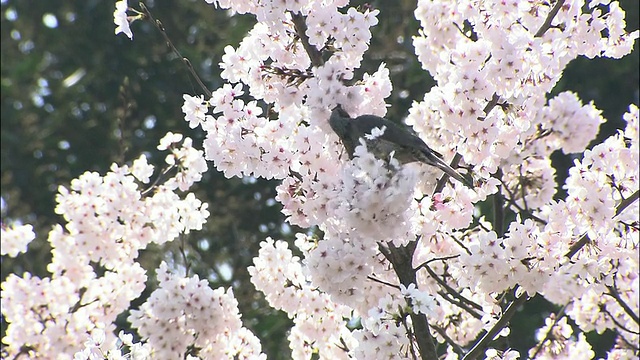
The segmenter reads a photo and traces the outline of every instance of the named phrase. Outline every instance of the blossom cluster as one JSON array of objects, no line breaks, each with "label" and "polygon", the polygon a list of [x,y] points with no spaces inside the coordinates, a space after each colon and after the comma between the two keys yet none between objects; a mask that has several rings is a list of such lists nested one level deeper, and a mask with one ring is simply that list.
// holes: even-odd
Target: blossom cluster
[{"label": "blossom cluster", "polygon": [[[417,284],[399,283],[404,292],[394,291],[384,284],[398,284],[389,259],[378,252],[381,245],[405,246],[419,239],[413,261],[416,266],[436,257],[459,256],[458,261],[428,267],[479,308],[473,312],[462,311],[440,294],[423,303],[438,304],[434,312],[418,307],[413,312],[429,312],[431,321],[460,345],[466,345],[495,324],[502,313],[498,294],[514,289],[532,296],[539,293],[562,305],[593,287],[601,290],[614,266],[607,257],[592,259],[580,253],[575,264],[566,255],[581,236],[605,230],[616,244],[625,241],[628,250],[634,248],[631,226],[618,238],[622,219],[614,219],[615,208],[638,187],[636,162],[624,160],[619,166],[629,172],[612,183],[610,175],[596,176],[603,181],[591,184],[602,194],[584,207],[567,207],[567,202],[554,202],[557,184],[549,156],[556,149],[575,154],[585,150],[604,120],[593,103],[584,105],[574,93],[564,92],[546,102],[546,94],[554,87],[567,63],[579,55],[619,57],[629,52],[638,34],[623,32],[623,11],[616,5],[573,2],[560,7],[553,21],[563,26],[543,27],[554,5],[530,1],[520,2],[481,1],[474,5],[441,1],[419,2],[415,15],[423,27],[414,41],[418,58],[439,84],[410,108],[406,123],[448,159],[457,151],[478,177],[484,178],[474,190],[450,186],[431,197],[429,181],[419,180],[427,170],[411,165],[396,169],[360,148],[352,161],[345,161],[326,122],[329,110],[339,103],[352,117],[365,113],[385,115],[384,101],[391,89],[385,66],[351,86],[361,55],[354,56],[339,38],[326,31],[336,19],[334,4],[311,10],[312,1],[253,7],[243,5],[235,11],[255,13],[262,20],[236,49],[228,47],[222,59],[223,77],[230,81],[212,95],[209,105],[222,117],[203,117],[202,126],[208,133],[206,156],[228,175],[248,174],[283,179],[277,196],[290,223],[302,226],[318,225],[325,238],[312,242],[301,235],[296,243],[305,255],[295,267],[302,266],[309,282],[360,317],[363,328],[354,333],[357,344],[349,351],[354,357],[365,357],[364,346],[384,354],[382,343],[392,344],[390,354],[400,354],[407,343],[396,336],[379,335],[382,328],[391,333],[396,329],[397,305],[420,303],[419,291],[408,297],[408,289],[429,289],[432,295],[441,288],[430,276],[419,271]],[[480,218],[481,228],[473,229],[475,204],[500,191],[512,210],[533,218],[513,221],[505,233]],[[296,31],[295,14],[306,16],[308,43],[321,51],[334,38],[332,54],[326,62],[316,63],[312,54],[289,38]],[[245,84],[251,97],[267,103],[280,113],[277,119],[257,118],[257,103],[240,101]],[[277,278],[286,269],[263,267],[266,273],[255,272],[261,292],[274,293],[264,285],[264,277]],[[376,23],[367,18],[373,12],[352,20],[360,30]],[[583,224],[559,226],[577,210]],[[573,174],[565,185],[570,193],[591,187],[575,184]],[[610,153],[616,160],[636,146],[632,143]],[[292,55],[283,56],[283,43],[299,47]],[[271,15],[285,12],[284,21],[274,25]],[[297,319],[296,310],[271,302]],[[573,283],[559,291],[551,291],[565,281]],[[577,165],[571,173],[593,172]],[[590,221],[597,214],[606,227]],[[637,211],[627,208],[624,217],[633,217]],[[255,261],[261,265],[265,255],[262,251]],[[634,122],[629,120],[628,132],[633,132]],[[346,23],[345,34],[354,31]],[[490,178],[499,168],[502,175]],[[295,31],[282,32],[284,26]],[[275,284],[289,283],[278,279]],[[234,5],[218,2],[223,7]]]},{"label": "blossom cluster", "polygon": [[0,255],[7,255],[11,257],[15,257],[20,253],[25,253],[30,242],[35,239],[36,235],[33,231],[33,225],[21,225],[13,224],[6,227],[3,224],[1,231],[2,235],[1,236],[3,240],[1,246]]},{"label": "blossom cluster", "polygon": [[131,311],[128,320],[153,350],[153,357],[167,359],[179,359],[190,355],[196,358],[265,359],[265,355],[261,353],[260,341],[247,329],[242,327],[236,301],[231,290],[218,289],[214,290],[210,288],[206,280],[200,280],[197,275],[187,278],[170,273],[167,264],[163,262],[157,270],[159,286],[139,309]]},{"label": "blossom cluster", "polygon": [[[608,12],[603,12],[595,1],[589,3],[589,11],[583,13],[582,2],[564,3],[554,20],[565,29],[552,27],[541,35],[533,30],[541,28],[544,19],[552,9],[552,5],[531,1],[483,1],[475,6],[444,1],[428,2],[419,2],[416,14],[422,25],[421,33],[413,39],[421,65],[439,82],[425,97],[423,101],[412,106],[407,122],[433,145],[449,144],[449,148],[441,149],[450,153],[455,148],[480,174],[494,173],[499,166],[509,180],[508,166],[517,166],[525,157],[547,157],[550,152],[561,148],[565,153],[581,152],[595,135],[602,118],[593,104],[583,106],[573,93],[561,93],[546,104],[545,96],[557,82],[568,62],[580,55],[627,54],[639,33],[626,34],[620,27],[624,28],[624,21],[614,22],[613,18],[619,19],[625,15],[617,5],[608,5]],[[485,113],[485,108],[491,99],[505,105]],[[473,31],[461,29],[466,21],[473,25]],[[608,37],[600,35],[605,28],[610,32]],[[548,187],[549,181],[541,181]],[[520,175],[516,171],[512,177]]]},{"label": "blossom cluster", "polygon": [[342,319],[351,317],[348,307],[334,303],[327,294],[319,291],[310,285],[308,277],[304,273],[298,258],[293,255],[286,242],[269,239],[261,243],[261,249],[252,266],[248,269],[253,283],[259,291],[263,292],[268,302],[273,308],[284,311],[294,320],[294,325],[290,332],[289,339],[293,358],[310,358],[313,352],[321,352],[323,356],[346,360],[346,355],[340,344],[345,343],[354,346],[353,336]]},{"label": "blossom cluster", "polygon": [[127,359],[134,360],[145,360],[150,358],[151,349],[148,345],[139,342],[135,343],[132,334],[127,334],[122,331],[118,334],[118,339],[113,343],[109,344],[105,343],[106,335],[103,329],[95,328],[91,333],[87,340],[84,344],[84,348],[74,354],[74,360],[97,360],[101,359],[118,360],[123,360]]},{"label": "blossom cluster", "polygon": [[[315,1],[254,3],[250,2],[210,1],[221,7],[230,8],[239,13],[254,13],[259,21],[236,49],[227,45],[221,63],[222,77],[229,82],[213,93],[208,101],[189,98],[188,102],[195,102],[200,106],[207,104],[213,108],[213,115],[194,116],[187,105],[183,109],[192,127],[200,124],[207,134],[204,146],[207,159],[213,161],[217,169],[229,176],[248,175],[282,179],[288,176],[290,170],[303,171],[311,165],[314,172],[322,173],[333,167],[334,160],[323,149],[330,146],[325,139],[326,131],[318,131],[316,126],[322,123],[323,130],[329,130],[324,121],[317,121],[328,114],[327,109],[332,108],[347,97],[353,98],[348,109],[355,112],[374,111],[384,116],[385,109],[383,98],[389,95],[391,90],[387,69],[383,65],[375,74],[367,75],[360,84],[348,86],[342,82],[353,77],[353,69],[359,65],[371,37],[369,28],[377,23],[377,10],[362,12],[350,7],[345,13],[338,10],[347,2]],[[313,63],[297,36],[306,36],[310,45],[318,51],[329,46],[336,52],[325,64]],[[278,119],[271,119],[255,101],[245,102],[240,98],[245,92],[245,84],[248,88],[248,95],[272,105],[279,113]],[[301,35],[295,35],[299,16],[306,18],[306,32]]]},{"label": "blossom cluster", "polygon": [[536,336],[541,345],[528,351],[530,356],[535,356],[536,359],[553,359],[562,356],[572,356],[591,359],[595,355],[585,337],[583,333],[579,334],[577,339],[572,337],[574,331],[567,322],[567,317],[556,318],[555,314],[551,314],[551,316],[545,319],[545,326],[537,330]]},{"label": "blossom cluster", "polygon": [[[201,151],[189,139],[170,132],[160,143],[159,150],[170,150],[163,175],[177,173],[162,183],[141,191],[140,184],[149,184],[154,170],[143,155],[128,166],[113,166],[107,175],[87,172],[58,191],[56,212],[65,218],[66,226],[56,226],[49,235],[53,256],[50,278],[10,275],[2,285],[2,312],[10,324],[4,341],[8,353],[15,356],[26,349],[33,357],[88,358],[107,352],[120,357],[123,343],[134,353],[165,358],[264,358],[258,339],[243,326],[232,290],[210,289],[205,280],[179,275],[164,262],[156,272],[160,285],[128,319],[143,341],[135,344],[127,335],[114,336],[115,320],[145,288],[146,272],[136,261],[139,251],[151,243],[163,244],[204,225],[209,207],[190,193],[180,197],[207,172],[206,158],[227,176],[251,176],[280,179],[277,197],[290,224],[318,228],[319,237],[298,233],[295,244],[302,256],[298,257],[285,241],[264,240],[249,272],[251,280],[273,308],[284,311],[294,322],[288,336],[293,358],[411,358],[424,351],[424,338],[447,344],[446,359],[458,359],[465,347],[481,343],[486,359],[515,359],[522,355],[513,349],[494,349],[478,340],[484,332],[506,337],[511,329],[502,320],[509,310],[505,299],[539,296],[564,308],[566,316],[548,319],[528,356],[543,359],[575,354],[588,359],[594,356],[584,332],[615,330],[619,344],[608,354],[611,359],[632,354],[638,339],[638,224],[639,152],[638,108],[632,104],[624,117],[626,129],[587,150],[604,118],[593,103],[584,105],[576,95],[566,91],[546,100],[568,63],[580,55],[620,57],[630,52],[639,32],[625,33],[624,13],[616,1],[558,2],[483,0],[466,2],[418,1],[415,15],[421,28],[413,40],[417,58],[438,84],[411,107],[405,123],[447,160],[458,154],[476,181],[474,190],[451,182],[436,185],[436,176],[425,166],[374,158],[362,141],[351,160],[328,125],[329,111],[339,104],[353,117],[364,114],[383,116],[392,87],[387,67],[382,63],[376,72],[354,79],[369,45],[378,10],[348,7],[345,0],[258,1],[209,0],[210,4],[241,14],[254,13],[258,22],[237,47],[227,46],[220,65],[225,83],[209,97],[184,95],[185,121],[207,133]],[[558,185],[549,157],[554,150],[579,154],[564,185],[566,200],[554,199]],[[33,236],[28,228],[15,228],[1,254],[16,255]],[[117,31],[132,36],[126,14],[127,2],[120,1],[114,14]],[[512,222],[488,221],[479,204],[491,198],[496,207],[494,216],[514,214]]]},{"label": "blossom cluster", "polygon": [[[25,272],[22,276],[10,274],[2,284],[2,312],[8,324],[7,332],[2,341],[7,345],[3,350],[11,357],[25,352],[31,358],[71,359],[79,349],[87,335],[98,329],[106,334],[105,347],[113,347],[116,340],[114,334],[116,317],[131,306],[131,301],[139,296],[145,288],[146,272],[136,260],[139,251],[152,243],[161,244],[175,239],[181,234],[200,229],[208,216],[208,205],[200,202],[191,192],[182,198],[174,191],[183,184],[194,183],[203,169],[202,151],[194,150],[188,137],[180,145],[181,135],[170,134],[161,144],[173,144],[173,151],[169,158],[177,160],[168,169],[179,168],[164,184],[141,188],[149,183],[154,170],[144,155],[133,161],[131,166],[112,165],[111,171],[103,176],[93,172],[87,172],[71,182],[70,189],[60,186],[58,190],[56,212],[66,220],[65,226],[56,225],[49,233],[48,240],[52,248],[52,260],[47,266],[51,277],[39,278]],[[22,228],[24,236],[3,236],[3,248],[13,249],[22,246],[35,235],[27,228]]]}]

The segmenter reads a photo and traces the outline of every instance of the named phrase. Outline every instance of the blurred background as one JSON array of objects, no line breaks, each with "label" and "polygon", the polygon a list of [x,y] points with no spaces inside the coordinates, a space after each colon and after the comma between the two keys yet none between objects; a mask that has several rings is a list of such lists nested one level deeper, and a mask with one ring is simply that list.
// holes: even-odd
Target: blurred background
[{"label": "blurred background", "polygon": [[[37,235],[26,254],[1,260],[2,281],[8,274],[29,272],[40,277],[49,276],[46,267],[50,260],[50,249],[46,240],[52,225],[65,222],[54,211],[56,189],[87,171],[107,172],[111,163],[125,164],[145,152],[154,164],[162,164],[164,157],[155,152],[158,141],[168,131],[182,133],[194,139],[194,144],[200,148],[204,132],[188,128],[181,110],[183,94],[199,95],[203,93],[184,65],[167,47],[161,35],[150,22],[138,21],[131,25],[135,40],[131,41],[122,34],[114,36],[113,14],[115,1],[81,0],[51,0],[45,1],[1,0],[1,206],[2,226],[15,222],[33,224]],[[225,178],[209,164],[210,170],[195,190],[198,198],[209,203],[210,217],[204,229],[165,246],[153,246],[141,253],[140,261],[147,270],[155,269],[162,260],[179,265],[185,263],[179,251],[182,245],[188,254],[191,271],[210,281],[212,287],[233,287],[246,326],[256,333],[270,359],[285,359],[290,357],[286,335],[291,323],[285,314],[271,309],[250,282],[246,268],[257,255],[260,241],[269,236],[291,242],[297,229],[284,224],[279,204],[274,200],[276,181],[251,178]],[[189,59],[208,88],[214,90],[222,85],[218,65],[226,45],[236,46],[256,21],[253,16],[232,16],[201,1],[146,1],[154,17],[162,21],[169,37],[182,54]],[[404,118],[412,102],[421,99],[435,83],[416,61],[411,40],[419,26],[412,14],[416,1],[365,1],[356,1],[354,5],[367,5],[380,10],[379,23],[373,30],[373,40],[359,73],[375,71],[382,61],[390,68],[394,88],[390,100],[389,118]],[[584,102],[593,101],[609,121],[602,125],[597,143],[623,127],[622,116],[630,103],[638,104],[639,60],[637,41],[633,54],[621,60],[580,58],[571,63],[554,93],[569,90],[576,91]],[[514,319],[508,345],[523,352],[535,343],[532,330],[541,327],[546,316],[556,308],[536,297]],[[638,29],[639,2],[635,0],[619,1],[627,13],[627,30]],[[613,343],[613,336],[588,334],[598,356],[603,356]],[[552,158],[562,184],[573,159],[558,152]],[[132,304],[135,309],[153,291],[155,280],[151,271],[148,290]],[[128,326],[124,313],[117,324],[125,330]],[[3,316],[1,326],[3,337],[7,326]],[[559,188],[557,198],[565,196]]]}]

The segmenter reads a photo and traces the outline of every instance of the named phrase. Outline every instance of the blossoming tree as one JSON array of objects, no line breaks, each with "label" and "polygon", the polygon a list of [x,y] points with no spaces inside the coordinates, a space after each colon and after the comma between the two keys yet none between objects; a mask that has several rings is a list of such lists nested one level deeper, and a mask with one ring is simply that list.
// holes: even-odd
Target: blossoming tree
[{"label": "blossoming tree", "polygon": [[[297,234],[294,250],[284,241],[265,238],[250,270],[252,282],[274,308],[284,311],[294,321],[288,337],[293,358],[437,359],[593,358],[594,354],[585,332],[613,330],[618,340],[607,356],[612,360],[639,356],[639,282],[638,271],[639,161],[638,106],[629,105],[625,129],[587,150],[603,119],[599,110],[568,91],[547,99],[569,62],[579,56],[620,58],[631,51],[639,32],[626,33],[623,11],[615,1],[418,1],[414,14],[422,26],[412,41],[420,64],[438,83],[410,108],[404,122],[455,166],[465,169],[476,185],[470,189],[420,164],[397,165],[392,159],[376,159],[362,143],[351,161],[327,122],[332,109],[339,105],[353,117],[364,114],[385,115],[392,86],[385,63],[372,74],[355,75],[366,55],[379,10],[350,7],[345,0],[253,1],[210,0],[215,7],[254,14],[258,22],[239,45],[227,47],[220,63],[226,84],[210,93],[184,95],[183,111],[190,128],[201,127],[207,136],[200,150],[185,135],[168,133],[157,148],[168,152],[165,169],[156,170],[143,154],[130,164],[116,164],[104,175],[88,172],[58,191],[56,212],[66,221],[48,233],[53,255],[47,278],[11,274],[2,284],[2,311],[9,324],[2,351],[5,358],[33,357],[46,359],[143,358],[174,359],[265,358],[258,338],[243,325],[232,290],[210,288],[206,280],[182,274],[164,263],[157,269],[144,269],[137,261],[138,252],[152,243],[163,244],[202,227],[209,215],[208,206],[189,192],[207,170],[207,161],[228,177],[249,176],[280,179],[277,196],[289,223],[305,228],[317,227],[321,232]],[[561,307],[537,333],[538,345],[521,353],[499,340],[509,335],[509,323],[516,311],[537,296]],[[2,256],[17,256],[35,236],[29,225],[3,229]],[[136,8],[119,0],[114,15],[116,30],[133,39],[130,21],[153,16],[143,4]],[[549,156],[555,151],[580,153],[565,184],[557,184]],[[131,302],[144,291],[147,270],[156,272],[159,284],[143,305],[131,310]],[[140,340],[126,333],[114,334],[116,317],[125,311]],[[567,191],[566,199],[553,199],[559,185]]]}]

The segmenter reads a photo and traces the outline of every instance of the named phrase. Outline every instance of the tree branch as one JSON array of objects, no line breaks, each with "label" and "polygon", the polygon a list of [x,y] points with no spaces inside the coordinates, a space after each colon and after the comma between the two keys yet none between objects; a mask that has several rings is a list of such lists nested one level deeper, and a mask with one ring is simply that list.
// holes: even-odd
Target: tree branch
[{"label": "tree branch", "polygon": [[[614,324],[616,326],[620,329],[626,332],[636,335],[640,335],[640,332],[631,330],[626,327],[616,319],[616,315],[615,317],[604,305],[600,305],[600,310],[605,313]],[[619,331],[615,331],[620,335],[621,335]]]},{"label": "tree branch", "polygon": [[640,317],[636,314],[634,312],[624,300],[622,300],[618,291],[614,286],[606,286],[609,291],[609,295],[613,297],[616,301],[623,309],[636,323],[636,324],[640,324]]},{"label": "tree branch", "polygon": [[[433,194],[440,193],[444,188],[444,187],[450,176],[448,174],[444,173],[441,178],[437,181]],[[451,162],[450,166],[455,169],[459,163],[461,161],[462,157],[459,153],[456,153],[453,158]]]},{"label": "tree branch", "polygon": [[306,33],[307,27],[306,22],[304,16],[298,13],[291,13],[291,17],[297,34],[301,42],[311,61],[313,67],[319,67],[324,64],[324,60],[322,58],[322,53],[314,46],[310,44],[309,39]]},{"label": "tree branch", "polygon": [[[443,288],[452,296],[460,302],[455,304],[457,305],[471,314],[474,318],[480,319],[482,316],[475,311],[472,307],[479,311],[482,311],[482,307],[474,302],[465,298],[459,292],[452,288],[437,275],[430,267],[426,266],[425,268],[431,277]],[[444,298],[447,300],[451,302],[451,299]]]},{"label": "tree branch", "polygon": [[517,309],[527,301],[528,296],[526,292],[525,292],[511,302],[498,321],[494,325],[482,338],[461,360],[472,360],[478,358],[485,349],[489,342],[493,340],[496,335],[504,328],[515,314]]},{"label": "tree branch", "polygon": [[[542,37],[547,30],[551,27],[551,23],[561,8],[565,1],[566,0],[559,0],[552,9],[545,20],[543,24],[536,33],[533,37]],[[483,110],[486,115],[477,119],[483,121],[486,117],[497,104],[500,98],[498,94],[494,93],[491,99],[487,104]]]},{"label": "tree branch", "polygon": [[444,338],[447,343],[452,346],[454,350],[459,356],[464,354],[464,349],[461,347],[456,343],[447,335],[445,330],[442,328],[438,326],[434,325],[432,325],[432,327],[440,336]]},{"label": "tree branch", "polygon": [[629,206],[634,202],[640,198],[640,190],[635,190],[637,191],[630,196],[622,200],[616,209],[615,216],[619,215],[621,213]]},{"label": "tree branch", "polygon": [[[588,236],[588,234],[584,234],[578,241],[571,246],[569,251],[565,255],[566,257],[571,258],[588,243],[592,240]],[[614,216],[618,215],[640,197],[640,189],[627,198],[622,200],[618,205]]]},{"label": "tree branch", "polygon": [[553,333],[553,329],[564,316],[564,313],[568,304],[565,304],[557,314],[555,314],[555,318],[554,322],[545,335],[545,336],[536,346],[535,351],[532,356],[530,356],[531,359],[535,359],[539,352],[541,351],[544,344],[550,338]]},{"label": "tree branch", "polygon": [[591,241],[589,237],[585,233],[578,241],[572,245],[571,246],[569,250],[565,255],[565,257],[570,258],[571,258],[579,251],[588,243]]},{"label": "tree branch", "polygon": [[[516,202],[516,195],[510,190],[508,186],[503,180],[498,178],[499,179],[502,187],[509,196],[509,197],[504,199],[508,200],[506,207],[515,212],[511,207],[515,208],[517,211],[517,213],[523,213],[529,218],[541,224],[547,225],[547,221],[544,220],[536,216],[530,211],[519,206]],[[521,186],[520,181],[515,190],[517,191]]]},{"label": "tree branch", "polygon": [[427,266],[431,263],[436,261],[440,261],[445,262],[443,261],[452,259],[456,258],[459,258],[460,256],[458,253],[457,255],[453,255],[441,257],[433,258],[429,260],[426,261],[418,266],[415,270],[417,271]]},{"label": "tree branch", "polygon": [[497,94],[498,93],[494,93],[492,96],[491,100],[488,102],[483,110],[483,111],[485,115],[486,116],[480,117],[477,119],[483,121],[486,117],[491,111],[497,105],[500,98]]},{"label": "tree branch", "polygon": [[543,24],[539,29],[534,36],[535,37],[542,37],[547,30],[551,27],[551,23],[563,5],[565,1],[566,0],[559,0],[551,10],[544,22]]},{"label": "tree branch", "polygon": [[413,360],[417,360],[416,356],[416,352],[414,344],[414,342],[410,340],[415,337],[413,333],[406,320],[408,313],[402,312],[401,311],[400,317],[402,320],[402,324],[408,336],[409,342],[410,352]]},{"label": "tree branch", "polygon": [[368,279],[381,284],[384,285],[400,290],[400,288],[399,286],[374,277],[370,275],[368,275],[367,278]]},{"label": "tree branch", "polygon": [[[504,216],[505,218],[504,209],[504,198],[500,190],[497,193],[493,195],[493,213],[494,217],[493,222],[493,227],[499,237],[504,236]],[[499,168],[494,176],[501,181],[503,174],[501,168]]]},{"label": "tree branch", "polygon": [[211,92],[202,81],[196,72],[188,58],[182,56],[181,54],[171,41],[166,33],[165,29],[161,21],[154,18],[144,3],[140,2],[139,4],[145,14],[151,21],[160,32],[164,39],[167,45],[174,53],[177,56],[183,61],[187,68],[198,84],[202,89],[205,93],[205,94],[209,99],[211,96]]},{"label": "tree branch", "polygon": [[[416,279],[416,272],[412,266],[413,255],[416,247],[416,242],[410,242],[407,246],[397,247],[388,242],[386,249],[383,244],[379,244],[379,248],[381,252],[391,264],[400,281],[406,288],[411,284],[417,284]],[[425,314],[412,312],[410,315],[417,344],[421,359],[425,360],[438,358],[433,337],[430,332],[429,325]]]}]

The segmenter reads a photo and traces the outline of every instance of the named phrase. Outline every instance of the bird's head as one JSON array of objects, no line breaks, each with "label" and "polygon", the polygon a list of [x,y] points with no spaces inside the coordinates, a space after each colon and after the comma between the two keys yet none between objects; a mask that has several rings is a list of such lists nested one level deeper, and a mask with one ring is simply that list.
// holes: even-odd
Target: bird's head
[{"label": "bird's head", "polygon": [[345,138],[348,132],[348,128],[350,119],[351,119],[348,113],[338,104],[332,111],[329,121],[329,123],[332,129],[341,139]]}]

